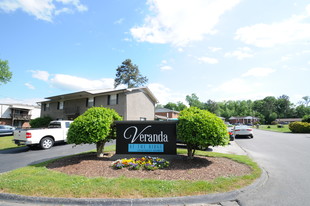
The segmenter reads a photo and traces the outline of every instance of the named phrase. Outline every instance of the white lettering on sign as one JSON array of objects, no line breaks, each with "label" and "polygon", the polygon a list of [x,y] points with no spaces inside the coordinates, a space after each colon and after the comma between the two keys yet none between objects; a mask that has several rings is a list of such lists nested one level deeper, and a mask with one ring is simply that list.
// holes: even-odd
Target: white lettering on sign
[{"label": "white lettering on sign", "polygon": [[131,139],[131,143],[134,143],[139,137],[140,142],[168,142],[168,136],[166,133],[165,135],[163,131],[159,131],[161,132],[157,134],[150,134],[144,133],[145,130],[151,127],[151,125],[148,125],[138,133],[138,128],[135,126],[131,126],[129,127],[125,130],[123,135],[125,139]]}]

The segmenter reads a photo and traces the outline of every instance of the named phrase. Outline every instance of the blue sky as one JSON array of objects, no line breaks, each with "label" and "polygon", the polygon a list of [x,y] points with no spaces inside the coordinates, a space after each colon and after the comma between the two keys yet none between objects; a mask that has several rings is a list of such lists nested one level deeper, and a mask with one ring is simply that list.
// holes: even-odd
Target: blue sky
[{"label": "blue sky", "polygon": [[141,73],[149,79],[148,86],[163,105],[169,102],[185,101],[185,96],[195,93],[203,103],[209,99],[216,101],[233,100],[255,100],[270,96],[278,97],[284,94],[289,96],[291,101],[296,103],[304,96],[310,95],[310,2],[305,0],[264,0],[260,1],[240,0],[115,0],[0,0],[0,59],[8,61],[13,77],[9,83],[0,86],[0,103],[19,103],[34,104],[46,97],[84,90],[112,88],[117,68],[126,59],[131,59],[134,64],[138,65]]}]

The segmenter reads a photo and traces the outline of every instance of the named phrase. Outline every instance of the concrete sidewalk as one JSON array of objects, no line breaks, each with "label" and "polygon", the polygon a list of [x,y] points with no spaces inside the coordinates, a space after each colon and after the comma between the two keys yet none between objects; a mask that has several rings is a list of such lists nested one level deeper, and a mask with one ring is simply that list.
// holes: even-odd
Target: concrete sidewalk
[{"label": "concrete sidewalk", "polygon": [[211,147],[208,148],[212,149],[213,152],[224,153],[230,154],[243,155],[247,155],[247,153],[234,141],[230,141],[229,145],[225,146],[221,146]]}]

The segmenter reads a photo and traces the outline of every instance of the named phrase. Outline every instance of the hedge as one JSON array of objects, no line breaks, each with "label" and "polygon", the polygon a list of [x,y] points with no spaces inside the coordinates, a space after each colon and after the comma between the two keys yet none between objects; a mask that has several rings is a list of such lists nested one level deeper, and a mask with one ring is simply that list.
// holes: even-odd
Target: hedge
[{"label": "hedge", "polygon": [[293,122],[289,124],[289,129],[294,133],[310,133],[310,123],[304,122]]}]

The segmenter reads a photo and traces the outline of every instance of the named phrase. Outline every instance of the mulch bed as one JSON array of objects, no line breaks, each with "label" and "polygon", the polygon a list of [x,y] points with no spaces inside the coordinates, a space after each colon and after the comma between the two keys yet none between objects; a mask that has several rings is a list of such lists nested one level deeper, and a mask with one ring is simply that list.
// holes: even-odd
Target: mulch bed
[{"label": "mulch bed", "polygon": [[104,177],[111,178],[123,176],[131,178],[142,178],[164,180],[189,180],[193,181],[202,180],[207,180],[209,181],[219,177],[242,176],[251,173],[251,168],[244,164],[236,162],[227,158],[209,157],[197,156],[192,160],[188,160],[186,155],[182,155],[176,159],[170,161],[170,166],[165,169],[160,169],[152,171],[146,170],[128,170],[127,168],[119,169],[113,169],[111,166],[112,162],[111,157],[114,153],[109,153],[108,156],[101,158],[96,157],[96,153],[87,153],[60,159],[48,164],[47,168],[71,175],[80,175],[88,177]]}]

